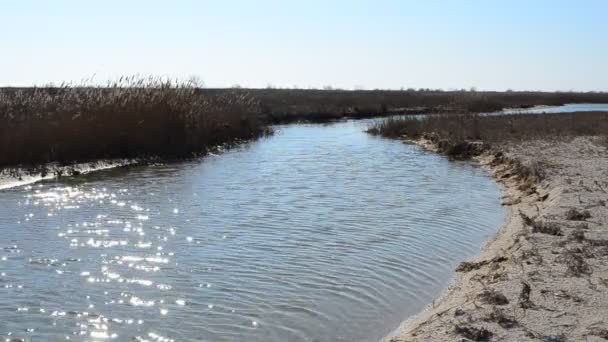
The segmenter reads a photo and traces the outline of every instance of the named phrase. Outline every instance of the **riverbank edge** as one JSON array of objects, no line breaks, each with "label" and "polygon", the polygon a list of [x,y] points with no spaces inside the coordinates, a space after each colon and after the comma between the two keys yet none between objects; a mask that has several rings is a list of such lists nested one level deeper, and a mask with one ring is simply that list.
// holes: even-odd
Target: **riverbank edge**
[{"label": "riverbank edge", "polygon": [[[544,217],[548,212],[565,214],[564,204],[560,199],[561,195],[573,191],[556,180],[548,179],[533,179],[522,163],[524,157],[510,151],[510,157],[506,156],[501,149],[488,147],[470,159],[487,170],[500,187],[504,206],[509,207],[505,222],[493,237],[483,244],[479,253],[471,260],[461,263],[456,269],[456,273],[449,285],[433,303],[414,316],[407,319],[382,341],[398,342],[407,341],[467,340],[488,341],[496,334],[485,328],[491,320],[492,313],[484,318],[461,309],[466,305],[474,306],[473,312],[486,310],[476,303],[480,301],[480,293],[499,294],[498,298],[507,298],[493,289],[493,285],[487,286],[482,283],[494,284],[488,276],[499,267],[508,280],[500,279],[501,289],[510,288],[510,293],[519,294],[518,310],[524,310],[524,315],[516,320],[507,315],[497,318],[521,328],[518,334],[507,329],[501,333],[502,340],[522,340],[555,337],[555,341],[566,341],[566,337],[549,328],[541,331],[530,328],[538,325],[538,318],[525,316],[526,309],[537,308],[530,300],[530,286],[522,277],[524,265],[516,265],[514,253],[522,247],[519,239],[525,238],[527,243],[531,242],[532,248],[553,246],[556,242],[534,244],[536,240],[528,238],[535,222],[527,214],[544,223]],[[402,137],[403,142],[416,144],[427,150],[444,154],[436,139],[419,138],[413,139]],[[607,329],[587,330],[594,324],[584,317],[577,317],[578,312],[571,313],[582,322],[589,324],[582,336],[594,336],[594,331],[606,335]],[[564,287],[576,294],[580,286],[573,282]],[[601,315],[597,303],[591,310],[591,314]],[[495,314],[504,315],[504,311],[492,304]],[[570,209],[588,213],[581,204]],[[521,273],[507,274],[515,267],[521,267]],[[541,282],[554,280],[545,275],[546,279],[534,279]],[[548,269],[555,272],[555,264],[550,264]],[[560,281],[567,282],[566,275],[561,275]],[[581,297],[580,302],[595,299]],[[483,142],[473,142],[474,146],[479,146]],[[558,315],[571,314],[565,311]],[[566,241],[572,239],[572,232]],[[464,323],[460,326],[456,321]],[[459,316],[468,318],[462,320]]]},{"label": "riverbank edge", "polygon": [[0,169],[0,190],[10,189],[10,188],[32,184],[44,180],[58,179],[66,177],[73,177],[99,171],[123,167],[135,166],[148,164],[151,162],[138,159],[109,159],[107,160],[100,160],[82,163],[76,163],[65,165],[61,165],[57,163],[50,163],[33,167],[16,167]]},{"label": "riverbank edge", "polygon": [[[465,293],[462,289],[467,287],[467,280],[464,274],[456,272],[450,281],[448,285],[432,303],[428,305],[421,311],[413,316],[409,317],[397,328],[381,340],[388,342],[417,341],[416,329],[432,320],[434,316],[440,315],[446,310],[445,306],[465,297]],[[524,227],[517,223],[517,215],[520,204],[509,206],[505,220],[493,237],[483,243],[478,254],[466,262],[478,262],[485,259],[491,259],[502,256],[500,251],[492,246],[502,243],[519,230]],[[514,180],[506,181],[498,176],[500,170],[510,163],[506,161],[499,163],[491,163],[496,158],[491,151],[485,151],[469,161],[484,168],[499,186],[503,198],[508,197],[514,197],[522,193],[517,189],[520,182]],[[448,157],[442,152],[436,139],[430,139],[426,137],[411,138],[403,136],[400,140],[405,143],[417,145],[423,149]]]},{"label": "riverbank edge", "polygon": [[82,162],[76,162],[61,164],[57,162],[52,162],[39,165],[20,166],[0,167],[0,191],[20,186],[28,185],[45,180],[57,179],[67,177],[75,177],[94,172],[117,168],[155,165],[193,160],[211,155],[215,155],[223,153],[231,149],[263,139],[274,134],[274,128],[268,127],[266,132],[263,136],[251,139],[239,140],[211,147],[203,153],[197,154],[187,157],[173,157],[171,158],[159,156],[126,158],[101,159]]}]

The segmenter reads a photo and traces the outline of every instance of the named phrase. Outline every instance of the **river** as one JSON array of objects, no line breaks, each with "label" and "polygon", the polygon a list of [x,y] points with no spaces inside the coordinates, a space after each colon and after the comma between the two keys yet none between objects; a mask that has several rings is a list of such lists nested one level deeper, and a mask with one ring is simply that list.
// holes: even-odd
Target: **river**
[{"label": "river", "polygon": [[71,178],[63,178],[0,191],[0,336],[40,341],[100,341],[104,340],[193,341],[376,341],[398,326],[401,321],[425,308],[449,284],[455,265],[478,252],[482,243],[494,234],[505,218],[498,187],[484,170],[470,163],[452,161],[414,146],[365,134],[369,120],[325,124],[299,124],[277,127],[276,135],[200,160],[163,165],[106,170]]},{"label": "river", "polygon": [[542,106],[534,107],[523,109],[519,108],[513,109],[506,109],[498,114],[532,114],[555,113],[568,113],[573,112],[596,111],[608,111],[608,104],[575,103],[573,104],[567,104],[560,106]]}]

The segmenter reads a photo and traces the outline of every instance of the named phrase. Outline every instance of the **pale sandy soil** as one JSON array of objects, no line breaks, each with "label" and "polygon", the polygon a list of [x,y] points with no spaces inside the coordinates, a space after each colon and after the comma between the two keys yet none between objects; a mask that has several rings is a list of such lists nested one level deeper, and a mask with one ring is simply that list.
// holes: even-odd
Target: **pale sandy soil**
[{"label": "pale sandy soil", "polygon": [[113,160],[106,160],[87,163],[82,163],[65,166],[61,166],[55,163],[50,164],[30,170],[17,168],[7,169],[0,169],[0,190],[33,183],[46,179],[51,179],[64,176],[73,176],[106,169],[131,165],[139,163],[139,161],[132,159],[115,159]]},{"label": "pale sandy soil", "polygon": [[[608,341],[608,150],[598,138],[580,137],[570,141],[529,141],[495,147],[493,153],[485,153],[477,159],[489,169],[503,189],[503,204],[509,207],[508,220],[494,238],[486,244],[477,258],[461,265],[454,282],[432,306],[404,324],[390,341],[539,341],[547,342],[568,341]],[[532,174],[543,175],[540,182],[529,176],[524,178],[518,165],[531,166]],[[497,158],[494,151],[504,151],[504,156]]]}]

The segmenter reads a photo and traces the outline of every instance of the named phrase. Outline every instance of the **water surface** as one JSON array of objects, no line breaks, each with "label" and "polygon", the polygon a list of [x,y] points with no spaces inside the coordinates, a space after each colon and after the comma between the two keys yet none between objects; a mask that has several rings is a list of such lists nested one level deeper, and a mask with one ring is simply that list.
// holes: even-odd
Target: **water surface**
[{"label": "water surface", "polygon": [[554,106],[546,107],[542,106],[529,108],[525,109],[507,109],[500,113],[515,114],[529,114],[533,113],[537,114],[542,113],[567,113],[571,112],[592,111],[608,111],[608,104],[594,104],[583,103],[579,104],[566,104],[562,106]]},{"label": "water surface", "polygon": [[451,162],[417,147],[364,134],[368,121],[350,121],[327,125],[293,125],[279,127],[277,135],[203,160],[167,165],[103,171],[75,178],[51,181],[0,191],[0,336],[24,337],[36,341],[101,341],[111,339],[123,341],[376,341],[396,327],[402,320],[424,308],[446,287],[458,262],[477,253],[481,244],[501,226],[506,212],[501,208],[499,191],[485,171],[468,163]]}]

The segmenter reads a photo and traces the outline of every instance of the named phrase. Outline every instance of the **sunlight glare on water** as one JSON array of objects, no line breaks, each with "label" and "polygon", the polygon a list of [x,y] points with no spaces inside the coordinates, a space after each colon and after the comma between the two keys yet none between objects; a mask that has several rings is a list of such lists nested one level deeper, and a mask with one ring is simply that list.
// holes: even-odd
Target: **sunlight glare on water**
[{"label": "sunlight glare on water", "polygon": [[165,165],[112,170],[0,191],[0,225],[3,229],[0,250],[0,336],[45,341],[67,340],[76,341],[237,341],[377,341],[406,318],[430,303],[448,283],[456,263],[477,253],[482,242],[494,233],[505,219],[497,187],[484,170],[467,163],[451,162],[407,144],[365,135],[366,121],[330,124],[280,126],[275,136],[203,160]]}]

